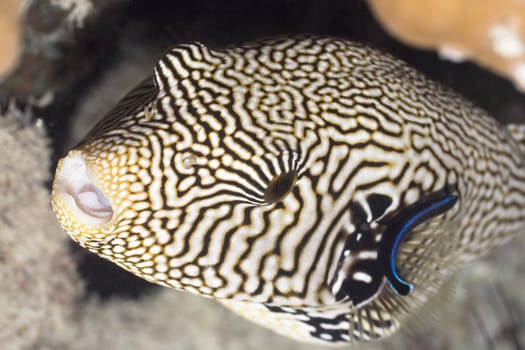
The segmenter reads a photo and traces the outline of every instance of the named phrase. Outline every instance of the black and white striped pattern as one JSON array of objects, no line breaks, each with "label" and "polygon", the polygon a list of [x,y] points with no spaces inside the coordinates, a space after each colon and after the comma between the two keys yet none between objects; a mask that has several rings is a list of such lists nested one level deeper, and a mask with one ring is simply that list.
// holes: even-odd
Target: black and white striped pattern
[{"label": "black and white striped pattern", "polygon": [[[251,307],[260,309],[265,318],[256,320],[270,326],[284,313],[293,320],[296,339],[344,344],[351,339],[378,339],[393,333],[414,308],[426,302],[460,264],[489,250],[522,228],[525,218],[525,175],[522,153],[507,131],[479,109],[390,56],[358,44],[332,38],[298,37],[289,39],[272,39],[223,50],[212,50],[201,44],[179,45],[166,54],[156,65],[153,78],[158,94],[128,114],[101,123],[79,149],[103,192],[116,210],[110,227],[98,233],[81,232],[65,225],[67,231],[84,246],[151,282],[219,299],[238,312]],[[372,282],[381,288],[375,299],[357,309],[347,300],[339,301],[334,292],[345,242],[360,229],[353,213],[358,206],[367,225],[419,200],[423,195],[449,188],[461,198],[454,209],[418,228],[401,247],[397,264],[416,289],[406,298],[394,295],[381,279]],[[288,195],[276,204],[265,201],[266,188],[278,175],[293,171],[298,179]],[[374,251],[356,252],[355,259],[374,261]],[[382,207],[372,204],[374,198],[382,198]]]}]

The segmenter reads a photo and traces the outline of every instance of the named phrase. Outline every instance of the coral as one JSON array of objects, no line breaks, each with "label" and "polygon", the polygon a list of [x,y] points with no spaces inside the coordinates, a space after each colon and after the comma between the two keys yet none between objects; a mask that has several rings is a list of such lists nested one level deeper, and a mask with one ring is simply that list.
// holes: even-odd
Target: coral
[{"label": "coral", "polygon": [[52,5],[60,7],[68,13],[67,19],[70,24],[78,28],[83,28],[85,20],[93,10],[94,5],[91,1],[87,0],[51,0]]},{"label": "coral", "polygon": [[64,103],[64,99],[69,99],[68,95],[88,78],[98,63],[105,58],[125,9],[126,1],[122,0],[41,0],[39,1],[27,1],[22,15],[20,53],[16,65],[4,79],[3,90],[0,100],[14,100],[20,103],[39,108],[49,107],[53,103]]},{"label": "coral", "polygon": [[1,5],[2,9],[0,12],[0,32],[2,35],[0,38],[0,52],[2,53],[0,56],[0,79],[11,69],[15,62],[18,52],[21,16],[22,13],[21,8],[21,0],[4,0]]},{"label": "coral", "polygon": [[477,0],[474,6],[470,0],[367,0],[370,6],[382,26],[396,37],[410,44],[418,47],[438,50],[442,57],[455,61],[470,59],[512,80],[518,89],[525,92],[525,2],[512,0]]},{"label": "coral", "polygon": [[0,115],[0,199],[0,280],[0,310],[0,343],[4,349],[26,349],[38,344],[45,343],[47,339],[55,339],[58,344],[68,338],[67,329],[83,291],[82,283],[76,276],[74,264],[68,252],[66,241],[50,210],[48,192],[44,185],[49,179],[49,152],[44,130],[40,122],[32,127],[20,126],[20,120],[29,118],[21,112],[12,109],[6,116]]}]

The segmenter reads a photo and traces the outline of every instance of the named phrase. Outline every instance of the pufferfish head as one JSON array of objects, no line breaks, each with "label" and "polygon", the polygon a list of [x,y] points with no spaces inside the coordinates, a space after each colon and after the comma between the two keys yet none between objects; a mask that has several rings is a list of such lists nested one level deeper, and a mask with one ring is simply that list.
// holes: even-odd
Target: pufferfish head
[{"label": "pufferfish head", "polygon": [[[368,84],[372,100],[376,82],[365,82],[356,70],[366,73],[367,65],[356,66],[355,57],[369,58],[368,49],[356,45],[351,52],[341,42],[289,42],[282,40],[259,46],[246,45],[236,49],[215,52],[200,44],[181,45],[168,52],[156,65],[154,75],[131,92],[89,133],[82,143],[59,162],[53,186],[53,207],[65,230],[81,245],[148,281],[210,297],[288,305],[332,305],[342,298],[335,289],[344,284],[339,269],[350,265],[341,259],[350,236],[374,232],[377,220],[405,202],[416,200],[426,185],[408,186],[414,184],[409,143],[398,125],[392,123],[381,126],[377,118],[359,108],[359,96],[353,98],[343,92]],[[384,278],[371,282],[374,273],[355,273],[354,277],[378,290],[384,285]],[[387,61],[383,69],[397,70],[396,64]],[[372,245],[381,235],[367,237]],[[428,186],[439,186],[443,179],[437,179]],[[388,128],[394,129],[400,137],[392,137]],[[385,130],[384,138],[377,138],[378,130]],[[323,59],[318,50],[328,52]]]}]

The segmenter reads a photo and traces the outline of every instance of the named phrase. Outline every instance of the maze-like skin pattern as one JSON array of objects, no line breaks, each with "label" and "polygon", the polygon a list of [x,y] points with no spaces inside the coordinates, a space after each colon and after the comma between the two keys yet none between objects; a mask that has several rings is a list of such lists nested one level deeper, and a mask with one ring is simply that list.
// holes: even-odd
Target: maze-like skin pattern
[{"label": "maze-like skin pattern", "polygon": [[[401,61],[362,45],[339,39],[308,36],[260,41],[222,50],[213,50],[199,43],[180,45],[168,52],[156,65],[152,80],[141,86],[95,127],[77,151],[81,153],[96,181],[116,211],[111,224],[99,228],[78,223],[58,202],[54,207],[66,230],[78,243],[149,281],[221,300],[229,307],[255,321],[300,340],[340,344],[359,339],[379,339],[395,332],[415,308],[427,302],[461,264],[506,241],[523,226],[525,215],[523,153],[507,129],[468,102],[416,72]],[[397,296],[388,286],[383,276],[365,268],[376,260],[382,237],[381,222],[430,194],[442,191],[460,197],[453,209],[415,229],[400,248],[396,264],[415,289],[409,296]],[[266,194],[273,180],[286,173],[297,176],[288,194],[276,202],[269,202]],[[372,297],[357,305],[350,289],[342,300],[335,297],[345,280],[371,287]],[[358,249],[344,248],[349,239],[361,242]]]}]

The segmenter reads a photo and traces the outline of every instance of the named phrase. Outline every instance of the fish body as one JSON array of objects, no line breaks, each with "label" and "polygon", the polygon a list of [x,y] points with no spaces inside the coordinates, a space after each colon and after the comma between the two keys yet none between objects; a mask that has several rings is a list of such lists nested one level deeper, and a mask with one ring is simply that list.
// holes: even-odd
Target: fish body
[{"label": "fish body", "polygon": [[334,38],[301,36],[263,40],[217,51],[197,42],[175,46],[156,64],[153,75],[130,93],[59,163],[53,186],[53,207],[66,232],[81,245],[148,281],[216,299],[245,317],[298,340],[341,346],[351,341],[381,339],[394,333],[422,306],[432,301],[455,271],[465,263],[506,242],[524,227],[525,176],[522,128],[502,126],[483,111],[395,58],[361,44]]}]

